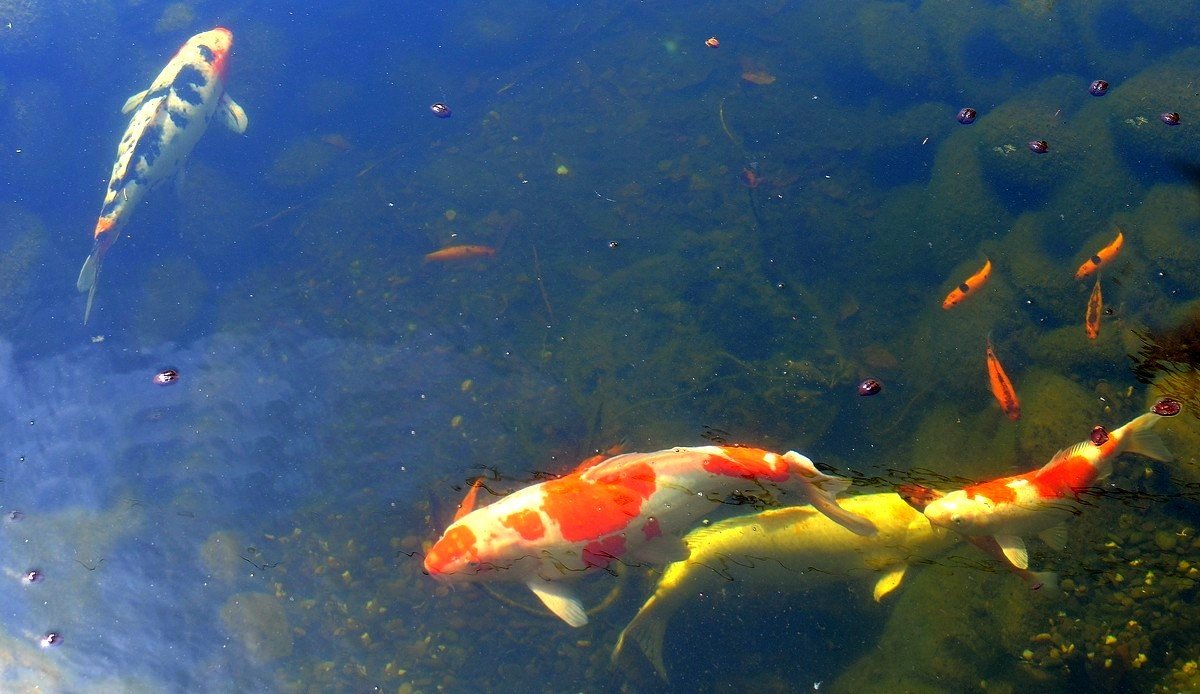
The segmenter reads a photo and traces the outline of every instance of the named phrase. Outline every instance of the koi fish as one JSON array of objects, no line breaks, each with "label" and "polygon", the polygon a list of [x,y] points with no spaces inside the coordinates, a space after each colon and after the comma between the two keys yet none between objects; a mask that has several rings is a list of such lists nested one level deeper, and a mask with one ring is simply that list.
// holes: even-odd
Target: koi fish
[{"label": "koi fish", "polygon": [[949,293],[943,301],[942,308],[946,310],[952,308],[971,296],[986,283],[990,276],[991,268],[990,259],[985,259],[985,263],[982,268],[968,278]]},{"label": "koi fish", "polygon": [[663,643],[669,619],[697,595],[716,591],[733,581],[746,588],[776,596],[781,592],[801,592],[842,580],[874,580],[874,600],[880,601],[900,585],[909,567],[934,560],[958,541],[956,534],[933,525],[895,493],[877,493],[841,499],[842,509],[870,520],[878,530],[877,536],[858,536],[809,507],[786,507],[728,519],[691,531],[684,538],[688,558],[668,565],[651,596],[619,636],[611,657],[615,665],[626,643],[635,642],[665,681],[668,677],[663,662]]},{"label": "koi fish", "polygon": [[[1036,572],[1018,568],[1010,563],[996,539],[992,537],[966,536],[965,539],[990,557],[1004,565],[1028,584],[1031,590],[1039,590],[1044,587],[1054,588],[1057,584],[1058,578],[1057,573],[1048,571]],[[897,493],[914,509],[922,513],[933,500],[943,497],[946,493],[917,484],[903,484],[897,489]]]},{"label": "koi fish", "polygon": [[1103,308],[1100,279],[1099,274],[1097,274],[1096,281],[1088,302],[1086,311],[1085,326],[1086,335],[1090,339],[1096,339],[1099,334],[1102,310]]},{"label": "koi fish", "polygon": [[1119,252],[1123,245],[1123,232],[1118,228],[1116,237],[1111,243],[1092,256],[1080,266],[1075,275],[1075,279],[1080,279],[1097,270],[1112,260]]},{"label": "koi fish", "polygon": [[495,256],[496,249],[488,246],[480,245],[456,245],[443,248],[425,255],[424,262],[443,262]]},{"label": "koi fish", "polygon": [[990,388],[993,395],[1009,419],[1016,422],[1020,417],[1020,404],[1012,383],[995,354],[990,336],[987,340],[986,357]]},{"label": "koi fish", "polygon": [[1124,452],[1136,453],[1157,460],[1169,460],[1171,456],[1160,439],[1151,429],[1166,415],[1151,411],[1136,418],[1116,430],[1075,445],[1058,453],[1042,468],[1026,473],[985,482],[947,493],[929,503],[923,513],[933,524],[954,530],[966,536],[994,538],[1006,558],[1018,569],[1028,569],[1028,555],[1022,535],[1038,535],[1053,548],[1061,549],[1066,543],[1063,521],[1080,511],[1078,494],[1110,475],[1114,459]]},{"label": "koi fish", "polygon": [[574,628],[588,622],[583,606],[562,580],[605,569],[618,560],[664,564],[686,557],[686,547],[681,537],[702,516],[713,511],[728,496],[745,489],[768,494],[794,494],[788,503],[810,503],[819,511],[857,535],[869,535],[877,531],[870,520],[841,509],[834,498],[850,484],[846,480],[821,473],[809,459],[793,451],[781,455],[754,448],[707,446],[618,455],[559,478],[525,487],[481,509],[462,507],[463,515],[453,522],[426,554],[423,567],[430,576],[442,582],[514,581],[525,584],[550,611]]},{"label": "koi fish", "polygon": [[103,258],[131,217],[133,209],[148,191],[182,172],[183,163],[215,116],[235,133],[243,133],[248,125],[246,113],[225,93],[225,81],[233,36],[227,28],[217,28],[191,37],[168,62],[149,88],[129,98],[121,110],[133,114],[119,144],[102,209],[94,230],[94,247],[82,267],[77,280],[77,291],[88,293],[84,322],[89,318]]}]

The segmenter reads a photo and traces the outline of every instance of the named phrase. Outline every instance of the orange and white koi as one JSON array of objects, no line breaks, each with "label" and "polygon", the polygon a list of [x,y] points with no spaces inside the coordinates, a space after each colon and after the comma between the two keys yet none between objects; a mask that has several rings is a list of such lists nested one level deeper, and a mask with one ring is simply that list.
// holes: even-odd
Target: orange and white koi
[{"label": "orange and white koi", "polygon": [[495,256],[496,249],[488,246],[480,245],[456,245],[443,248],[425,255],[424,262],[445,262]]},{"label": "orange and white koi", "polygon": [[120,141],[101,212],[95,227],[93,247],[77,278],[77,291],[88,293],[84,319],[85,324],[90,314],[103,258],[131,217],[132,210],[148,191],[181,173],[183,164],[215,115],[234,132],[243,133],[248,125],[246,112],[225,93],[225,82],[233,36],[227,28],[218,28],[192,36],[168,62],[149,88],[131,97],[125,102],[122,113],[134,113]]},{"label": "orange and white koi", "polygon": [[559,478],[525,487],[485,507],[469,511],[453,522],[426,554],[423,568],[434,578],[443,582],[510,581],[523,583],[557,616],[575,628],[587,624],[587,615],[578,599],[561,581],[610,567],[611,563],[628,561],[664,564],[685,558],[688,553],[682,537],[703,516],[712,512],[731,495],[750,488],[756,494],[791,495],[787,503],[809,503],[843,527],[863,536],[877,532],[873,523],[840,507],[834,499],[850,484],[846,480],[819,472],[809,459],[793,451],[780,455],[756,448],[709,446],[617,455]]},{"label": "orange and white koi", "polygon": [[1006,558],[1018,569],[1028,569],[1028,555],[1022,536],[1037,535],[1058,550],[1066,543],[1062,522],[1079,513],[1079,494],[1110,474],[1114,460],[1123,453],[1130,452],[1158,460],[1169,460],[1170,454],[1151,428],[1166,415],[1151,410],[1110,433],[1099,429],[1091,439],[1059,452],[1042,469],[972,485],[946,494],[930,502],[923,512],[933,524],[954,530],[966,536],[994,538]]},{"label": "orange and white koi", "polygon": [[1089,339],[1095,339],[1099,336],[1101,317],[1103,306],[1100,279],[1099,273],[1087,305],[1085,321],[1085,330],[1086,334]]},{"label": "orange and white koi", "polygon": [[1021,414],[1019,401],[1012,383],[995,354],[990,336],[987,341],[986,358],[990,389],[1001,408],[1010,420],[1015,421],[1019,419]]},{"label": "orange and white koi", "polygon": [[985,259],[985,263],[982,268],[968,278],[949,293],[943,301],[942,308],[947,311],[971,296],[986,283],[990,276],[991,268],[990,259]]},{"label": "orange and white koi", "polygon": [[1116,238],[1109,244],[1092,256],[1080,266],[1075,275],[1075,279],[1080,279],[1096,271],[1115,258],[1120,251],[1123,245],[1123,232],[1118,228]]}]

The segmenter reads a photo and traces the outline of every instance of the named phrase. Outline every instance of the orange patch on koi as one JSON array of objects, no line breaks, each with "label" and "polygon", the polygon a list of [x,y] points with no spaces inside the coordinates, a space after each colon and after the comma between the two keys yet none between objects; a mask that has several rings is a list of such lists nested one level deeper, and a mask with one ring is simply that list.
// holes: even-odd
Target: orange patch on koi
[{"label": "orange patch on koi", "polygon": [[514,530],[525,540],[537,540],[545,535],[545,527],[539,514],[535,511],[525,509],[508,515],[501,520],[501,524]]},{"label": "orange patch on koi", "polygon": [[989,337],[986,351],[987,367],[991,392],[1009,419],[1016,422],[1020,417],[1020,404],[1013,385],[996,356]]},{"label": "orange patch on koi", "polygon": [[563,539],[569,543],[593,539],[623,530],[632,520],[640,515],[642,504],[656,491],[655,474],[649,464],[641,463],[629,471],[593,481],[577,475],[571,475],[544,483],[542,509],[548,517],[557,523]]},{"label": "orange patch on koi", "polygon": [[1086,334],[1089,339],[1096,339],[1099,334],[1102,310],[1103,306],[1102,299],[1100,279],[1099,275],[1097,275],[1096,281],[1087,305],[1085,323],[1085,328]]},{"label": "orange patch on koi", "polygon": [[1097,270],[1112,260],[1120,251],[1123,245],[1123,232],[1118,228],[1116,237],[1112,242],[1082,264],[1077,271],[1075,275],[1075,279],[1080,279]]},{"label": "orange patch on koi", "polygon": [[980,270],[972,275],[948,294],[942,303],[942,308],[946,310],[952,308],[971,296],[986,283],[990,276],[991,268],[990,259],[985,259],[985,263]]},{"label": "orange patch on koi", "polygon": [[788,475],[787,466],[780,461],[774,468],[764,457],[769,454],[761,449],[730,447],[722,447],[723,455],[712,455],[705,460],[702,466],[705,470],[713,474],[752,480],[762,479],[777,482],[785,481]]}]

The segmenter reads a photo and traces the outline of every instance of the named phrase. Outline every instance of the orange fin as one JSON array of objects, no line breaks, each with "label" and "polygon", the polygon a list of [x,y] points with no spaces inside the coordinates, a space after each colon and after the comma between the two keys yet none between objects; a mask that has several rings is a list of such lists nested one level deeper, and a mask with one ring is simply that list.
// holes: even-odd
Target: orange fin
[{"label": "orange fin", "polygon": [[479,477],[473,481],[469,490],[460,505],[452,521],[457,521],[475,509],[479,489],[483,487],[483,478]]}]

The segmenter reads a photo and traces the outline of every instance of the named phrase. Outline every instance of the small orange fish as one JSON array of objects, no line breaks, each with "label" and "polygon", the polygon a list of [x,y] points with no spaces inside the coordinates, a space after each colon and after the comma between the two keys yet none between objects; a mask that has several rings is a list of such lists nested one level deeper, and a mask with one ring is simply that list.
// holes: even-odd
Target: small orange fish
[{"label": "small orange fish", "polygon": [[741,175],[741,180],[747,187],[752,189],[757,187],[765,180],[756,172],[756,168],[753,164],[743,168]]},{"label": "small orange fish", "polygon": [[992,393],[1009,419],[1016,422],[1020,417],[1020,404],[1011,381],[1005,372],[994,352],[993,346],[989,337],[987,341],[986,357],[989,380]]},{"label": "small orange fish", "polygon": [[1116,237],[1111,243],[1102,249],[1095,255],[1091,257],[1080,266],[1075,275],[1075,279],[1080,279],[1097,270],[1112,260],[1119,252],[1123,245],[1123,232],[1118,228]]},{"label": "small orange fish", "polygon": [[714,36],[712,36],[705,41],[705,45],[711,48],[718,48],[720,45],[718,38]]},{"label": "small orange fish", "polygon": [[425,262],[444,262],[494,256],[497,249],[488,246],[478,245],[456,245],[443,248],[425,255],[424,258]]},{"label": "small orange fish", "polygon": [[990,259],[985,259],[985,263],[982,268],[959,285],[947,295],[941,307],[947,310],[957,305],[973,294],[986,283],[990,275],[991,269]]},{"label": "small orange fish", "polygon": [[1086,313],[1085,326],[1086,334],[1089,339],[1096,339],[1099,334],[1102,310],[1103,309],[1100,280],[1098,273],[1094,287],[1087,305]]}]

